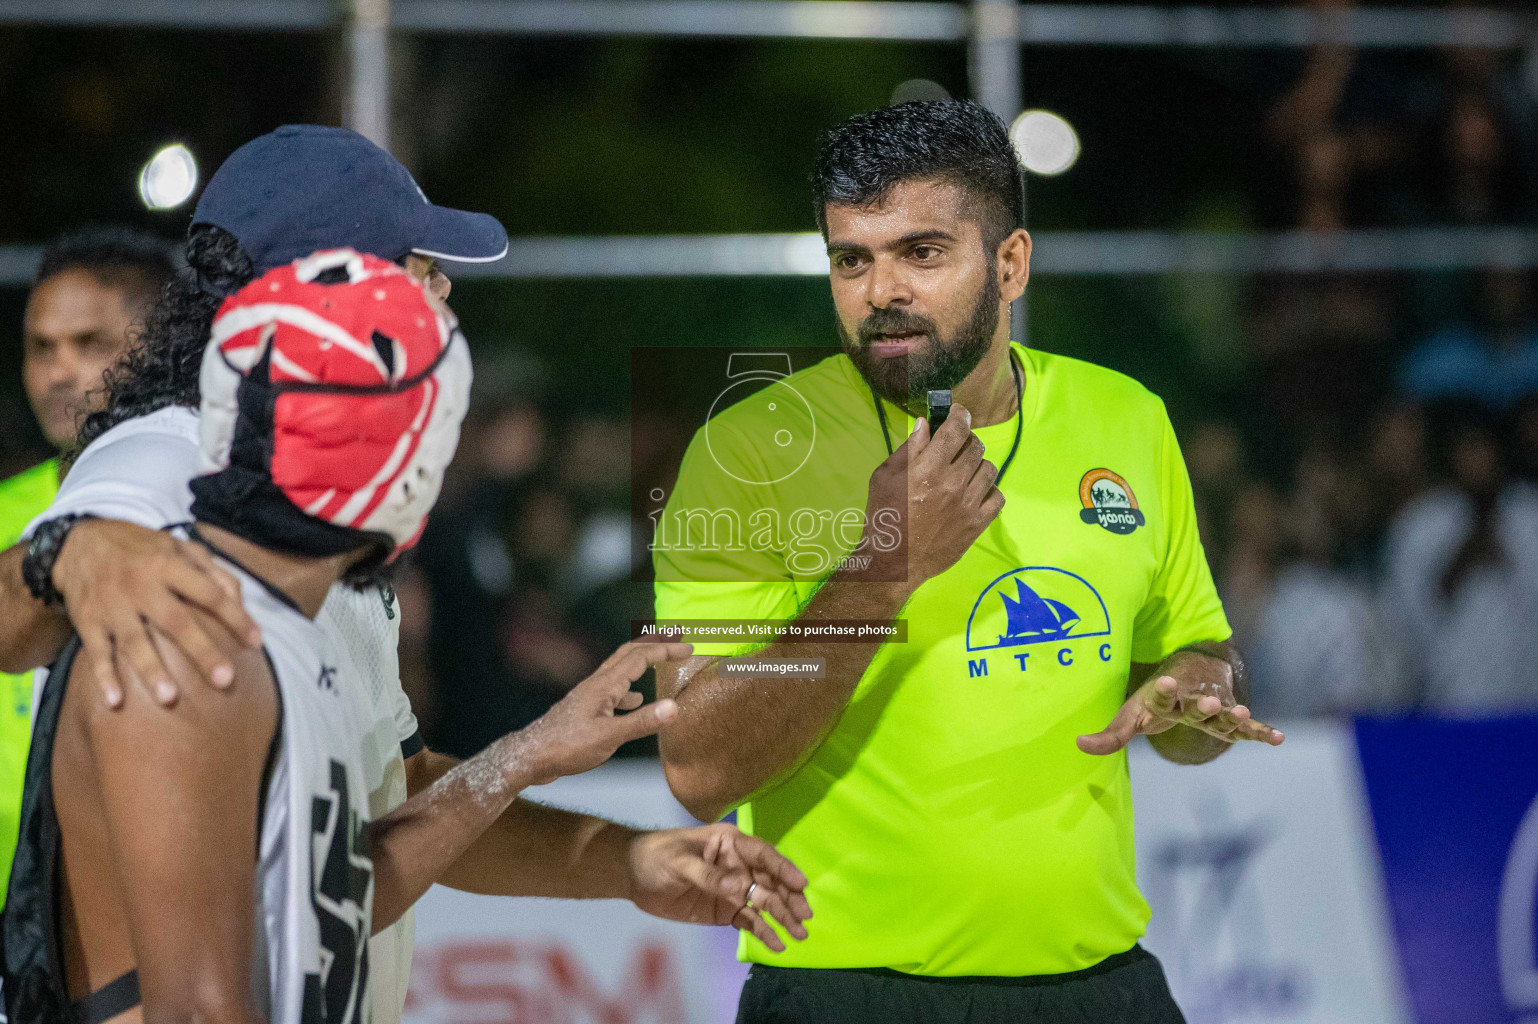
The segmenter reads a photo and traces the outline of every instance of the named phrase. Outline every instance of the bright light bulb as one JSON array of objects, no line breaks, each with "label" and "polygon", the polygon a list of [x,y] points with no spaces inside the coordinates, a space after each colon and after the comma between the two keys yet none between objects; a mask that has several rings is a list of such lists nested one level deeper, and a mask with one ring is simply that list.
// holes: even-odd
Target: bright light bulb
[{"label": "bright light bulb", "polygon": [[1021,114],[1015,121],[1011,129],[1011,138],[1024,166],[1033,173],[1048,176],[1060,174],[1072,167],[1081,152],[1079,138],[1071,125],[1060,116],[1044,110],[1030,110]]},{"label": "bright light bulb", "polygon": [[193,194],[197,183],[197,167],[194,157],[184,145],[174,144],[161,149],[142,169],[139,181],[140,198],[150,209],[168,209],[181,205]]}]

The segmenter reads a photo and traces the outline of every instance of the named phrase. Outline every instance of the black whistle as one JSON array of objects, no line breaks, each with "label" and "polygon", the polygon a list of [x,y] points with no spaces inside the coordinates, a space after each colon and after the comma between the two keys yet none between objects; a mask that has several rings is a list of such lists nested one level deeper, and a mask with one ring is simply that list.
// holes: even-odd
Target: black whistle
[{"label": "black whistle", "polygon": [[947,389],[928,391],[927,396],[928,412],[927,417],[929,424],[931,437],[946,420],[949,414],[952,404],[951,390]]}]

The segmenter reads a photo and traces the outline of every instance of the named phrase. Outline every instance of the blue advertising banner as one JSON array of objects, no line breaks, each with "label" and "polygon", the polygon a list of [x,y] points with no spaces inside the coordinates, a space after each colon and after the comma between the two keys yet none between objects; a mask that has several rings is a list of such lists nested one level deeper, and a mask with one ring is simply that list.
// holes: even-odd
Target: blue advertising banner
[{"label": "blue advertising banner", "polygon": [[1359,720],[1357,740],[1405,983],[1418,1024],[1513,1024],[1538,1020],[1538,957],[1534,948],[1538,850],[1538,716],[1484,721],[1455,721],[1412,718]]}]

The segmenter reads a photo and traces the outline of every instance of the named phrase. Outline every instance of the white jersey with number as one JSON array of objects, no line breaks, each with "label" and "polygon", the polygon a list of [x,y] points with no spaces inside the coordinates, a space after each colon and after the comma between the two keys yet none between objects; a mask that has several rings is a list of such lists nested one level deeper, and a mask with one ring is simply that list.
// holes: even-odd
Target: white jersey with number
[{"label": "white jersey with number", "polygon": [[280,717],[263,802],[256,881],[257,916],[253,988],[263,1019],[278,1024],[364,1024],[371,1020],[369,940],[374,880],[366,830],[370,818],[362,747],[373,717],[369,694],[332,634],[239,568],[229,567],[241,581],[244,606],[263,631],[265,647],[280,695]]},{"label": "white jersey with number", "polygon": [[[192,497],[188,484],[197,471],[199,455],[198,414],[178,405],[120,423],[91,443],[76,460],[52,505],[28,527],[27,535],[40,522],[66,513],[88,513],[156,529],[191,520]],[[371,707],[367,729],[362,730],[360,754],[368,798],[360,811],[370,818],[379,818],[406,800],[407,791],[403,758],[421,749],[416,720],[400,684],[397,652],[400,613],[391,596],[372,588],[362,591],[340,584],[332,588],[314,625],[323,634],[340,670],[357,680]],[[399,922],[375,936],[370,944],[370,989],[374,1024],[399,1024],[409,983],[415,920],[409,910]]]}]

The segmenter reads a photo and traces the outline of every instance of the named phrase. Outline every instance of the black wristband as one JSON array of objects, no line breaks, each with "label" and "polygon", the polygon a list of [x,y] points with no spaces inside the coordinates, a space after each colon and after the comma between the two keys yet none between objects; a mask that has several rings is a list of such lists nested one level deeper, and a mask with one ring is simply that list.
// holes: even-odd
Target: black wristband
[{"label": "black wristband", "polygon": [[63,604],[64,597],[54,585],[52,577],[55,564],[68,534],[78,522],[96,517],[86,514],[67,514],[40,524],[33,534],[22,562],[23,581],[34,598],[49,606]]}]

